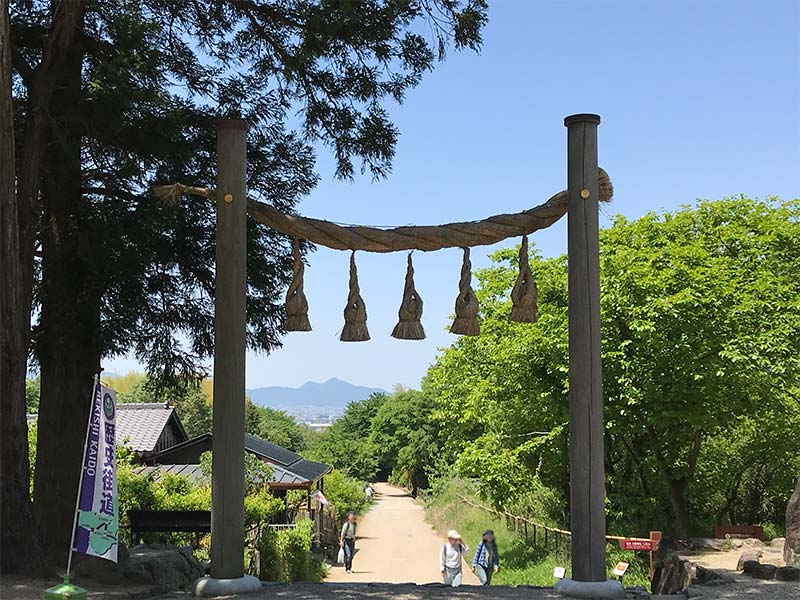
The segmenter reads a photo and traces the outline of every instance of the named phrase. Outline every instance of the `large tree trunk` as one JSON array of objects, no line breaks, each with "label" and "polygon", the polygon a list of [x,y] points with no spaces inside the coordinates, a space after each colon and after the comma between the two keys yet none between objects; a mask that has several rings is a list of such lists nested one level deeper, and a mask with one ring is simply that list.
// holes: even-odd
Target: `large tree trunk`
[{"label": "large tree trunk", "polygon": [[40,366],[41,386],[34,493],[35,509],[43,548],[51,561],[59,561],[66,556],[74,517],[74,506],[80,474],[83,446],[90,404],[93,377],[99,369],[100,345],[99,341],[100,299],[97,268],[93,257],[97,255],[92,246],[98,243],[91,229],[91,204],[83,198],[81,188],[81,132],[69,116],[76,114],[81,98],[82,51],[77,43],[66,56],[56,84],[57,99],[51,112],[54,125],[47,161],[47,172],[42,183],[45,223],[42,236],[41,335],[37,342],[37,354]]},{"label": "large tree trunk", "polygon": [[8,0],[0,0],[0,270],[3,280],[0,290],[0,480],[0,549],[0,571],[38,573],[44,569],[33,522],[29,492],[30,470],[28,454],[25,385],[27,369],[28,338],[30,326],[30,291],[32,282],[26,280],[21,258],[18,204],[16,196],[15,153],[11,93],[11,69]]},{"label": "large tree trunk", "polygon": [[671,479],[668,482],[668,496],[674,519],[674,529],[677,535],[681,539],[687,539],[689,535],[690,524],[688,490],[688,480],[685,478]]}]

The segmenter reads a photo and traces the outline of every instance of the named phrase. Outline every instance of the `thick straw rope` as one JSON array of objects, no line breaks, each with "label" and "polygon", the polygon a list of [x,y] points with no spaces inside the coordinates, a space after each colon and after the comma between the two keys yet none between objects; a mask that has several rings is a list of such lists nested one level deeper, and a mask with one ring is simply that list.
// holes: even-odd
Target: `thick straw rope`
[{"label": "thick straw rope", "polygon": [[370,337],[367,326],[367,314],[365,304],[360,294],[357,271],[355,260],[355,252],[351,252],[350,261],[349,288],[347,304],[343,311],[344,315],[345,323],[340,336],[340,340],[344,342],[359,341],[368,341]]},{"label": "thick straw rope", "polygon": [[[469,247],[494,244],[508,238],[522,236],[550,226],[566,214],[568,206],[568,196],[566,191],[561,191],[539,206],[520,213],[497,215],[481,221],[460,222],[434,226],[412,226],[387,229],[358,226],[341,226],[328,221],[286,214],[272,206],[252,199],[248,199],[248,212],[256,220],[286,235],[335,249],[375,252],[388,252],[410,250],[432,251],[450,247]],[[158,198],[175,198],[183,194],[197,195],[214,199],[216,190],[175,184],[170,186],[158,186],[153,190]],[[607,173],[599,168],[600,201],[609,201],[613,194],[613,187]]]},{"label": "thick straw rope", "polygon": [[461,335],[477,336],[480,332],[478,317],[479,307],[477,298],[474,291],[471,286],[471,272],[470,249],[464,247],[462,264],[459,282],[459,293],[456,300],[455,307],[455,312],[456,316],[449,331],[454,334]]},{"label": "thick straw rope", "polygon": [[405,280],[403,297],[398,315],[399,319],[391,334],[395,339],[418,340],[425,339],[425,334],[421,319],[423,311],[423,300],[416,290],[414,280],[414,271],[411,253],[408,254],[407,261],[407,271]]},{"label": "thick straw rope", "polygon": [[527,236],[523,236],[519,252],[519,271],[517,279],[511,291],[512,307],[508,320],[523,323],[534,323],[537,319],[537,313],[538,291],[537,286],[533,278],[529,263],[528,242]]},{"label": "thick straw rope", "polygon": [[304,291],[304,266],[300,251],[299,240],[293,239],[293,276],[292,281],[287,291],[285,302],[286,319],[284,323],[284,329],[287,331],[311,331],[311,327],[308,315],[308,303]]}]

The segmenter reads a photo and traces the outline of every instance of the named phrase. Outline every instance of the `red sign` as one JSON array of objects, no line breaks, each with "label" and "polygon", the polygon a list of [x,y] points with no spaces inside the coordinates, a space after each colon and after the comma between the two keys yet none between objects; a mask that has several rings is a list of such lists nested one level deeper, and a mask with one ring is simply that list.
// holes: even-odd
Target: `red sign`
[{"label": "red sign", "polygon": [[622,550],[643,551],[654,551],[654,542],[650,540],[630,539],[620,540],[620,546]]}]

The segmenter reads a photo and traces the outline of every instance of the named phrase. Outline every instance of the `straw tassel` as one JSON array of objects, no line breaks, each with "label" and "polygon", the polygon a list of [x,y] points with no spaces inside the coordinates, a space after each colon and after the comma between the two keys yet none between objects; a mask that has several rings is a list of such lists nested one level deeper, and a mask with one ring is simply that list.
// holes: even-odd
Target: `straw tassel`
[{"label": "straw tassel", "polygon": [[512,309],[509,317],[510,321],[525,323],[535,323],[538,317],[537,310],[538,291],[531,272],[529,262],[527,236],[523,236],[519,254],[519,275],[511,292],[512,304]]},{"label": "straw tassel", "polygon": [[348,303],[344,310],[344,315],[345,323],[340,336],[340,340],[344,342],[359,341],[368,341],[370,337],[366,323],[367,319],[367,314],[365,304],[360,295],[360,291],[355,260],[355,251],[353,251],[350,258],[350,270]]},{"label": "straw tassel", "polygon": [[409,252],[407,260],[407,270],[404,288],[403,299],[399,311],[399,321],[393,330],[391,335],[397,339],[414,340],[426,339],[424,329],[421,323],[421,318],[423,310],[423,300],[416,291],[413,278],[414,272],[411,254]]},{"label": "straw tassel", "polygon": [[459,293],[455,303],[455,310],[456,316],[450,328],[451,333],[459,335],[477,336],[480,332],[480,326],[477,318],[479,309],[477,298],[471,286],[471,272],[470,249],[466,246],[463,250],[463,258],[459,283]]},{"label": "straw tassel", "polygon": [[304,293],[304,264],[301,257],[299,242],[296,238],[293,241],[293,276],[292,281],[287,291],[285,302],[285,307],[286,317],[284,325],[285,331],[311,331],[311,325],[308,316],[308,303]]}]

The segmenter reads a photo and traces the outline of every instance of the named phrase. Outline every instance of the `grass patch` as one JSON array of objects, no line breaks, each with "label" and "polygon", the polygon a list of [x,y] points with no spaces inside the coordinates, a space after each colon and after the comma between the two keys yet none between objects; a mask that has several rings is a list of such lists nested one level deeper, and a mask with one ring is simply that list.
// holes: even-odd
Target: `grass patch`
[{"label": "grass patch", "polygon": [[[501,570],[493,579],[493,584],[514,586],[525,585],[552,586],[555,582],[553,571],[556,566],[566,567],[567,578],[570,576],[570,552],[566,541],[559,547],[543,547],[543,537],[535,547],[531,540],[515,534],[507,529],[504,520],[492,514],[466,504],[458,497],[458,493],[470,497],[463,486],[453,482],[442,487],[438,494],[427,499],[426,506],[427,519],[443,539],[447,530],[453,528],[458,530],[473,553],[485,529],[494,529],[500,556]],[[607,562],[609,575],[618,561],[628,562],[630,566],[624,580],[626,587],[641,585],[649,587],[649,565],[647,554],[621,551],[617,545],[608,544],[607,549]]]}]

